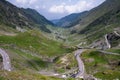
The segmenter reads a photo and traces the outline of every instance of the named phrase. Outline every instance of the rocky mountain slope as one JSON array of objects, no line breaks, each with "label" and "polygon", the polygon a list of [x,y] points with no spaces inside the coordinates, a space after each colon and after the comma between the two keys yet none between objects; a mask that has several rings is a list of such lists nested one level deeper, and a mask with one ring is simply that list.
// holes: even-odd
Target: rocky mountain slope
[{"label": "rocky mountain slope", "polygon": [[44,17],[41,15],[36,11],[32,9],[28,9],[30,8],[26,9],[20,8],[17,7],[5,0],[0,0],[0,23],[8,25],[14,28],[20,27],[21,28],[31,28],[29,29],[36,27],[37,27],[46,32],[50,32],[51,31],[47,29],[46,26],[47,25],[53,25],[53,23],[49,21]]},{"label": "rocky mountain slope", "polygon": [[106,1],[102,3],[102,4],[95,8],[94,8],[86,13],[88,14],[82,18],[78,22],[76,25],[70,28],[69,29],[68,33],[70,33],[70,37],[69,35],[68,40],[72,41],[75,44],[83,44],[83,43],[87,45],[96,42],[94,41],[99,41],[101,38],[102,40],[103,41],[105,34],[109,34],[115,32],[113,31],[117,31],[119,34],[120,30],[119,29],[120,25],[119,27],[120,21],[119,23],[120,19],[120,16],[119,18],[120,12],[120,1],[118,0],[113,0],[115,1],[110,0],[106,0]]},{"label": "rocky mountain slope", "polygon": [[[116,10],[116,11],[119,10],[120,2],[119,0],[113,0],[115,1],[109,0],[107,0],[100,5],[98,7],[94,8],[88,12],[88,16],[87,14],[84,18],[83,17],[81,21],[79,21],[79,24],[75,24],[79,26],[78,27],[80,26],[81,28],[81,26],[86,27],[87,26],[99,18],[100,18],[106,14],[112,12]],[[98,24],[99,24],[99,23],[98,22]]]},{"label": "rocky mountain slope", "polygon": [[[39,13],[32,9],[27,8],[29,9],[18,8],[15,6],[4,0],[0,0],[0,49],[4,50],[8,55],[10,58],[12,70],[10,72],[8,71],[3,70],[3,59],[1,55],[0,58],[0,80],[24,80],[22,79],[29,80],[63,80],[63,78],[66,78],[66,80],[75,80],[77,79],[73,78],[76,73],[80,70],[77,64],[81,64],[86,69],[82,71],[85,72],[85,77],[87,78],[89,76],[93,78],[93,76],[98,79],[112,80],[116,80],[120,79],[120,43],[120,1],[118,0],[106,0],[104,3],[97,7],[89,11],[81,13],[76,14],[72,14],[63,18],[63,21],[61,21],[62,27],[52,27],[53,24],[42,16]],[[80,57],[75,55],[77,50],[82,48],[86,51],[82,52]],[[75,60],[79,58],[81,62]],[[83,77],[86,80],[90,80],[90,78],[86,79]],[[53,33],[49,34],[47,34],[51,32]],[[47,77],[49,76],[54,76],[52,77]],[[81,80],[83,79],[77,78]],[[9,63],[8,61],[6,64]],[[57,21],[59,20],[54,20]],[[21,31],[16,31],[19,30]],[[78,53],[79,55],[79,50]]]}]

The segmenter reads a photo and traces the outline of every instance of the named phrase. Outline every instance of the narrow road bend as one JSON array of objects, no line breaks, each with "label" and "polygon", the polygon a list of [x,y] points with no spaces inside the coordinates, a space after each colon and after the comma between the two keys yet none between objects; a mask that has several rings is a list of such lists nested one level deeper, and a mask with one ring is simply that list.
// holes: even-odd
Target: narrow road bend
[{"label": "narrow road bend", "polygon": [[81,58],[80,59],[80,55],[83,54],[81,53],[85,51],[85,49],[78,49],[80,50],[76,50],[75,53],[75,57],[78,63],[78,71],[75,75],[75,78],[84,78],[85,72],[84,64]]},{"label": "narrow road bend", "polygon": [[120,34],[116,31],[114,31],[115,34],[120,37]]},{"label": "narrow road bend", "polygon": [[108,49],[112,48],[111,47],[111,43],[110,45],[108,38],[108,34],[105,35],[105,39]]},{"label": "narrow road bend", "polygon": [[2,56],[3,62],[3,69],[9,71],[11,71],[11,64],[9,56],[4,50],[0,48],[0,55]]}]

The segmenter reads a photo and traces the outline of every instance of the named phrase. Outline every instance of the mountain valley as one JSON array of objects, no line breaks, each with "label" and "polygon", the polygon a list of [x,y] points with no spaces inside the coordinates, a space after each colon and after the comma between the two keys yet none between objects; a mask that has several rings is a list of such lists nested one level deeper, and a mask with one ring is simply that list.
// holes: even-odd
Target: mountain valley
[{"label": "mountain valley", "polygon": [[[119,80],[120,78],[120,0],[107,0],[98,6],[90,10],[79,13],[73,13],[60,19],[51,20],[51,21],[48,20],[38,12],[36,10],[28,8],[21,8],[17,7],[8,1],[4,0],[0,0],[0,55],[0,80]],[[9,63],[11,67],[6,69],[4,64],[8,64]],[[9,58],[5,57],[6,53]]]}]

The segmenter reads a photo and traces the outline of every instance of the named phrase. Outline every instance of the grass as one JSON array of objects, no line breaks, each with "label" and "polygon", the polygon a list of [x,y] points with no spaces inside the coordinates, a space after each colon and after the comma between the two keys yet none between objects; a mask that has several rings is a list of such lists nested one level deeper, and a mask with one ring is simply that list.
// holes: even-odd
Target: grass
[{"label": "grass", "polygon": [[69,54],[64,55],[57,58],[56,57],[55,64],[55,68],[57,72],[62,73],[63,73],[70,70],[75,67],[77,67],[77,62],[75,58],[73,53],[69,53]]},{"label": "grass", "polygon": [[[87,40],[89,43],[92,43],[93,41],[100,39],[100,38],[104,38],[104,35],[113,32],[113,29],[118,26],[119,24],[111,24],[111,25],[108,25],[106,26],[104,25],[104,26],[103,25],[99,25],[99,26],[94,27],[95,29],[92,30],[93,30],[87,33],[86,35],[88,35],[86,38],[87,38]],[[101,27],[101,29],[99,29]],[[92,32],[94,32],[92,33]],[[90,29],[91,30],[91,29]],[[96,30],[97,30],[97,31]],[[90,34],[90,35],[89,34]]]},{"label": "grass", "polygon": [[[9,53],[10,52],[12,60],[12,66],[13,64],[14,68],[19,69],[23,68],[27,69],[31,69],[40,70],[41,68],[45,68],[48,67],[48,63],[50,65],[47,61],[43,61],[40,57],[39,59],[39,56],[33,56],[29,53],[26,53],[21,51],[17,49],[8,49]],[[15,56],[12,56],[13,55]]]},{"label": "grass", "polygon": [[[33,72],[37,72],[41,70],[53,70],[53,63],[52,63],[48,60],[57,56],[64,55],[64,54],[72,51],[72,49],[68,48],[64,44],[53,40],[43,35],[44,34],[37,30],[29,30],[29,31],[21,33],[17,33],[17,35],[16,36],[12,36],[2,35],[0,37],[0,48],[2,48],[9,54],[11,61],[12,67],[14,71],[12,72],[4,72],[9,75],[1,76],[0,77],[2,79],[3,79],[7,80],[8,78],[12,80],[19,80],[23,79],[30,80],[30,79],[35,80],[62,80],[52,77],[47,77],[43,76],[36,74],[33,76],[32,75]],[[24,74],[24,71],[27,72],[31,71],[32,72],[31,74],[27,73]],[[36,75],[38,76],[36,77],[35,77]]]},{"label": "grass", "polygon": [[119,80],[120,78],[120,72],[119,71],[109,70],[105,70],[107,71],[97,73],[93,76],[97,76],[95,77],[105,80]]},{"label": "grass", "polygon": [[[22,71],[16,71],[10,72],[4,71],[0,71],[0,80],[75,80],[77,79],[71,78],[64,79],[55,77],[45,76],[37,73]],[[81,80],[83,79],[78,79]]]},{"label": "grass", "polygon": [[68,49],[65,49],[62,43],[57,42],[52,40],[45,37],[38,31],[29,31],[27,32],[18,34],[17,36],[0,36],[0,45],[2,45],[1,47],[5,46],[6,45],[10,47],[19,47],[17,48],[28,50],[32,52],[37,53],[41,55],[48,56],[53,56],[60,55],[64,53],[70,52],[72,50]]},{"label": "grass", "polygon": [[5,80],[5,78],[0,76],[0,80]]},{"label": "grass", "polygon": [[[11,36],[1,35],[0,38],[0,48],[2,48],[9,54],[11,61],[12,67],[14,71],[28,71],[37,72],[41,70],[53,70],[53,63],[48,60],[57,56],[64,55],[64,54],[72,51],[72,49],[68,48],[66,48],[64,44],[56,41],[52,41],[54,40],[48,38],[41,33],[40,31],[36,30],[31,30],[26,32],[21,33],[17,33],[17,35],[15,36]],[[16,73],[16,76],[20,76],[19,75],[22,77],[24,77],[25,76],[21,75],[21,72],[17,74],[17,72],[14,72],[8,73],[7,71],[8,77],[9,78],[13,80],[16,80],[13,75]],[[40,79],[34,79],[33,77],[33,80],[48,80],[48,79],[47,77],[43,77]],[[5,78],[6,79],[4,76],[1,76],[1,78]],[[13,78],[11,78],[10,75],[13,76]],[[54,80],[54,77],[53,79],[49,79],[49,80]],[[25,75],[27,75],[29,77],[26,73]],[[27,79],[29,80],[29,78]],[[20,80],[19,78],[18,80]]]},{"label": "grass", "polygon": [[4,71],[0,71],[0,76],[1,74],[0,80],[64,80],[59,78],[53,77],[49,77],[41,75],[37,73],[30,72],[22,71],[16,71],[10,72]]},{"label": "grass", "polygon": [[[118,78],[119,80],[120,78],[119,79],[120,71],[119,73],[120,68],[119,64],[120,60],[120,56],[116,55],[104,54],[94,49],[90,50],[87,50],[81,54],[83,55],[79,56],[81,57],[84,63],[86,72],[89,74],[93,75],[97,78],[104,80],[113,80]],[[75,59],[72,58],[74,58],[74,54],[70,53],[72,54],[68,60],[69,61],[72,63],[73,63],[75,64],[70,67],[72,69],[77,68],[77,64]],[[61,59],[61,58],[65,58],[63,57],[62,57],[58,59],[57,62],[57,63],[62,65],[63,66],[65,65],[60,63],[62,62]],[[60,68],[59,67],[60,71],[64,70],[64,72],[68,70],[66,69]],[[116,50],[114,49],[115,52],[119,52],[119,49]],[[67,55],[69,54],[65,55],[65,56],[69,56]],[[68,61],[66,64],[66,66],[68,62],[69,63]],[[113,49],[112,50],[113,52]]]},{"label": "grass", "polygon": [[[82,42],[86,42],[86,45],[81,45],[84,46],[85,46],[92,43],[97,40],[102,39],[100,38],[104,39],[104,35],[109,33],[114,32],[112,31],[116,28],[118,28],[119,24],[120,23],[113,23],[115,24],[105,25],[97,25],[92,28],[89,29],[89,32],[87,29],[88,32],[84,33],[86,34],[82,34],[78,33],[78,32],[69,36],[67,37],[69,38],[67,38],[70,45],[77,45]],[[112,45],[115,46],[118,44],[119,40],[117,41],[113,42],[115,41],[113,41]],[[68,33],[67,35],[69,35]]]},{"label": "grass", "polygon": [[[112,80],[120,77],[117,76],[120,75],[119,70],[120,70],[120,66],[118,64],[120,60],[119,56],[120,58],[120,56],[107,54],[104,54],[95,50],[89,50],[85,51],[82,55],[82,56],[85,66],[87,73],[92,74],[96,77],[101,79],[105,79]],[[105,75],[104,72],[107,73],[105,72],[109,73]],[[108,77],[109,76],[111,77]]]},{"label": "grass", "polygon": [[119,53],[120,55],[120,49],[108,49],[107,51],[115,53]]},{"label": "grass", "polygon": [[42,69],[49,69],[52,65],[53,64],[48,61],[44,61],[41,57],[30,53],[24,52],[18,49],[11,49],[13,48],[9,49],[10,48],[6,49],[5,49],[9,55],[11,60],[11,63],[13,70],[23,70],[30,71],[28,70],[32,71],[30,70],[34,71],[38,71]]},{"label": "grass", "polygon": [[18,32],[16,30],[11,27],[8,26],[3,24],[0,24],[0,31],[11,32]]}]

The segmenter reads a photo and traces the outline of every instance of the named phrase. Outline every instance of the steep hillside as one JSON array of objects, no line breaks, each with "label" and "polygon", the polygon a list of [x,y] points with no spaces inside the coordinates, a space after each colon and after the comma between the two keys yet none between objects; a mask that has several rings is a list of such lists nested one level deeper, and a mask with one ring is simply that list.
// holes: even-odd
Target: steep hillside
[{"label": "steep hillside", "polygon": [[[85,79],[90,76],[100,79],[114,80],[120,79],[120,23],[120,0],[107,0],[97,7],[89,11],[84,11],[86,12],[72,14],[65,17],[59,20],[53,20],[53,24],[44,17],[45,16],[40,15],[37,11],[29,8],[25,9],[23,8],[19,8],[13,5],[5,0],[0,0],[0,49],[4,50],[0,52],[2,55],[0,55],[0,80],[32,80],[64,80],[63,77],[66,80],[77,80],[74,75],[78,75],[78,80],[88,80],[91,78]],[[5,71],[4,64],[11,64],[11,71]],[[9,57],[2,57],[6,53]],[[59,27],[53,27],[54,23]],[[4,60],[10,58],[10,60]]]},{"label": "steep hillside", "polygon": [[99,39],[105,35],[105,34],[114,33],[112,32],[117,31],[119,34],[120,30],[119,29],[120,25],[119,27],[120,21],[120,16],[119,18],[120,14],[120,1],[118,0],[112,1],[108,0],[105,2],[107,6],[107,2],[109,5],[116,4],[112,7],[111,7],[107,9],[111,9],[111,10],[105,13],[105,14],[93,21],[84,28],[81,30],[80,30],[79,34],[85,34],[90,42],[92,42],[94,40]]},{"label": "steep hillside", "polygon": [[[35,74],[33,73],[37,73],[39,76],[38,72],[43,70],[47,70],[51,72],[54,72],[55,68],[54,70],[54,64],[53,60],[58,56],[68,53],[72,51],[72,49],[65,47],[64,44],[60,43],[61,42],[54,41],[44,36],[43,33],[42,33],[38,30],[30,30],[32,31],[27,31],[23,33],[19,33],[13,36],[7,35],[1,35],[0,38],[0,48],[4,49],[8,54],[10,57],[12,68],[13,71],[17,71],[17,72],[21,71],[25,71],[29,73],[29,72]],[[15,72],[11,72],[11,74],[13,73]],[[13,77],[15,77],[14,75]]]},{"label": "steep hillside", "polygon": [[[101,41],[103,41],[105,37],[104,38],[105,34],[115,33],[113,32],[116,31],[119,33],[120,31],[119,29],[120,25],[119,27],[120,23],[120,16],[119,18],[120,12],[120,1],[118,0],[113,0],[115,1],[110,0],[106,0],[106,1],[102,3],[102,4],[95,8],[89,11],[87,15],[82,18],[77,25],[71,28],[71,30],[70,34],[73,34],[71,35],[70,35],[68,39],[72,41],[74,45],[75,44],[82,44],[84,43],[86,45],[93,43],[96,41],[96,42],[100,40]],[[119,39],[118,42],[120,41]]]},{"label": "steep hillside", "polygon": [[46,25],[47,24],[53,25],[54,24],[49,21],[43,16],[39,14],[36,10],[28,8],[26,9],[22,8],[22,10],[27,14],[25,14],[29,19],[30,20],[34,22],[34,23]]},{"label": "steep hillside", "polygon": [[[113,0],[115,1],[110,0],[106,0],[106,1],[102,3],[102,4],[95,8],[94,8],[88,12],[87,17],[86,15],[83,19],[82,17],[82,20],[79,21],[79,24],[76,24],[76,28],[77,26],[79,29],[80,30],[85,27],[87,26],[94,21],[99,18],[106,14],[115,9],[116,11],[116,7],[117,9],[120,5],[120,1],[118,0]],[[81,27],[82,28],[80,28],[80,27]]]},{"label": "steep hillside", "polygon": [[74,13],[64,17],[59,20],[58,19],[56,23],[55,21],[55,25],[65,28],[67,28],[77,25],[75,24],[79,24],[78,23],[81,19],[83,16],[84,18],[85,14],[86,16],[88,11],[84,11],[86,12],[78,13]]},{"label": "steep hillside", "polygon": [[44,17],[42,16],[36,11],[32,9],[27,9],[19,8],[13,5],[7,1],[5,0],[0,0],[0,13],[1,11],[0,16],[0,22],[1,24],[5,24],[14,28],[20,27],[21,28],[31,28],[29,29],[36,27],[37,27],[46,32],[49,32],[50,34],[50,29],[49,31],[46,27],[46,25],[54,25]]}]

